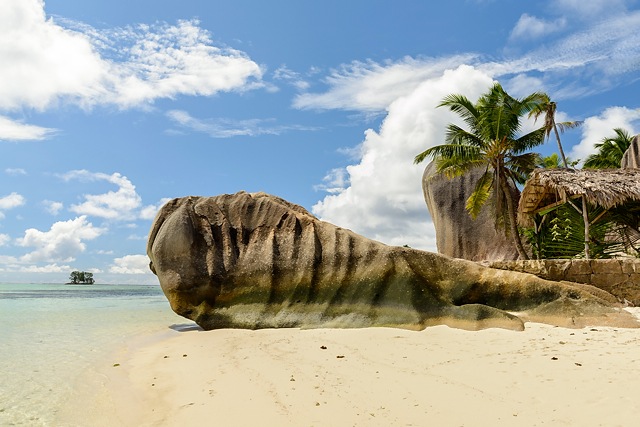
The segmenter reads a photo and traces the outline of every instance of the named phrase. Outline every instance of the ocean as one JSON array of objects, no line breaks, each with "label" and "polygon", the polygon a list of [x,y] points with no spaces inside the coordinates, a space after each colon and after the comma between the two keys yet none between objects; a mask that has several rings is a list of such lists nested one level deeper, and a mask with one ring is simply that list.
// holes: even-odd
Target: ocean
[{"label": "ocean", "polygon": [[138,336],[158,334],[194,324],[174,313],[158,285],[108,285],[0,284],[0,426],[54,426],[59,409],[73,403],[74,389],[82,374],[94,364],[112,353],[125,342]]}]

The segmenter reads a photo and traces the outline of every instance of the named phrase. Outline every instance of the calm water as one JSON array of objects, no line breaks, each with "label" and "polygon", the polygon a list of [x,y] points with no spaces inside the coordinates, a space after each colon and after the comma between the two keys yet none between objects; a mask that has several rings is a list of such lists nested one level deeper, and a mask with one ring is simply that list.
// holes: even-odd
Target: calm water
[{"label": "calm water", "polygon": [[22,425],[27,426],[52,426],[58,409],[71,399],[74,383],[89,366],[109,354],[125,341],[140,334],[147,334],[168,330],[172,326],[191,323],[173,313],[159,286],[137,285],[96,285],[0,284],[0,426]]}]

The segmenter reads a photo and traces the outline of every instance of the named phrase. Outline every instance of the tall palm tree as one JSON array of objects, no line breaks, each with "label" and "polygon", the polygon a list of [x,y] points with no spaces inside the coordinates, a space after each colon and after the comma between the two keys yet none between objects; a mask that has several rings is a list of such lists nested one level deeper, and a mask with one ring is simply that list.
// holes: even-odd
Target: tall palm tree
[{"label": "tall palm tree", "polygon": [[437,171],[450,178],[462,175],[473,168],[482,167],[486,170],[477,182],[474,190],[467,201],[466,208],[473,218],[477,217],[482,207],[493,194],[496,200],[497,213],[508,220],[509,227],[520,258],[528,259],[517,228],[514,194],[518,192],[515,185],[524,183],[528,174],[535,166],[538,155],[526,151],[544,142],[545,134],[545,127],[540,128],[524,135],[518,135],[521,128],[520,118],[533,110],[541,98],[538,92],[521,99],[516,99],[507,94],[499,83],[497,83],[474,104],[463,95],[453,94],[444,98],[439,107],[446,107],[460,116],[467,125],[468,131],[454,124],[448,125],[444,144],[429,148],[415,157],[415,163],[419,163],[428,158],[434,158]]},{"label": "tall palm tree", "polygon": [[600,142],[595,144],[595,148],[599,150],[597,153],[589,155],[586,159],[584,164],[584,168],[591,169],[615,169],[620,168],[622,157],[633,141],[633,137],[624,129],[615,127],[614,131],[617,136],[603,138]]},{"label": "tall palm tree", "polygon": [[568,129],[575,128],[583,123],[580,121],[572,121],[556,123],[555,118],[557,104],[551,100],[547,94],[543,93],[538,93],[539,99],[537,103],[529,113],[529,117],[533,117],[536,121],[540,116],[544,115],[544,123],[545,135],[548,140],[552,131],[554,132],[562,162],[565,168],[569,167],[560,139],[560,133],[562,133]]}]

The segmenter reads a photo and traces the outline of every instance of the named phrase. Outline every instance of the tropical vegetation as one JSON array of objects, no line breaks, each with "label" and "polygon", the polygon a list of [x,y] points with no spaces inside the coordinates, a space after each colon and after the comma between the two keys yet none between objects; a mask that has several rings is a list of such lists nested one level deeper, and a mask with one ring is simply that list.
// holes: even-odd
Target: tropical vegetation
[{"label": "tropical vegetation", "polygon": [[483,168],[484,170],[466,204],[466,209],[473,218],[477,217],[485,203],[492,197],[494,198],[498,222],[509,225],[505,230],[512,237],[521,259],[529,259],[523,246],[518,229],[516,217],[518,194],[517,186],[523,184],[539,160],[539,156],[529,150],[543,143],[548,129],[541,127],[525,134],[521,134],[522,124],[521,119],[538,108],[548,100],[547,96],[537,92],[521,99],[510,96],[499,83],[496,83],[474,103],[461,94],[452,94],[444,98],[438,107],[445,107],[462,117],[468,129],[464,129],[456,124],[448,125],[444,144],[432,147],[417,155],[414,160],[417,164],[428,158],[433,158],[438,172],[450,178],[462,175],[474,168]]},{"label": "tropical vegetation", "polygon": [[598,152],[587,157],[584,163],[584,168],[591,169],[615,169],[620,168],[623,155],[632,143],[633,137],[629,132],[621,128],[614,128],[615,136],[603,138],[600,142],[595,144],[595,148],[597,148]]},{"label": "tropical vegetation", "polygon": [[557,123],[555,120],[557,106],[556,102],[551,101],[548,95],[544,93],[538,93],[539,98],[538,102],[529,113],[529,117],[533,117],[536,121],[540,116],[544,116],[544,123],[545,135],[548,140],[550,134],[553,130],[555,136],[563,166],[563,167],[568,168],[570,163],[568,162],[563,149],[560,138],[560,133],[563,133],[565,130],[575,128],[583,123],[580,121],[570,121]]},{"label": "tropical vegetation", "polygon": [[89,272],[79,271],[71,271],[69,278],[71,284],[92,284],[96,282],[93,277],[93,273]]},{"label": "tropical vegetation", "polygon": [[[585,218],[580,208],[570,204],[558,205],[544,214],[534,216],[534,227],[519,229],[516,216],[519,197],[519,186],[523,185],[534,168],[575,168],[580,160],[573,161],[565,156],[560,137],[565,130],[574,128],[583,123],[578,121],[556,122],[556,104],[546,93],[536,92],[521,99],[510,96],[497,82],[474,103],[461,94],[452,94],[444,98],[438,107],[444,107],[457,114],[466,125],[466,129],[452,123],[447,126],[444,144],[431,147],[415,156],[414,162],[419,163],[427,159],[433,159],[437,172],[449,178],[463,175],[475,168],[484,170],[465,206],[472,218],[476,218],[489,200],[493,200],[496,216],[496,223],[504,226],[506,235],[511,235],[521,260],[530,258],[521,240],[524,236],[534,258],[566,258],[579,257],[606,258],[622,252],[640,255],[640,204],[607,210],[594,206],[589,207],[589,215],[593,220],[589,230],[589,239],[585,239]],[[619,168],[623,155],[634,139],[625,129],[615,128],[615,136],[605,138],[595,146],[599,151],[585,159],[584,168]],[[559,152],[543,157],[530,151],[550,137],[553,131]],[[521,133],[524,117],[545,120],[542,126],[528,133]]]}]

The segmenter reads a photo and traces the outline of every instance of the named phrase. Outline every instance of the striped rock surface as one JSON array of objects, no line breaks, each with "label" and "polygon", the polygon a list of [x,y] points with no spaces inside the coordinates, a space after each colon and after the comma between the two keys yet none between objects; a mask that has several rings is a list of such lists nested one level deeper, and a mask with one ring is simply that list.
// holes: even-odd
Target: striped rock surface
[{"label": "striped rock surface", "polygon": [[241,193],[211,197],[187,197],[171,200],[159,211],[152,226],[147,247],[151,270],[156,274],[173,310],[178,314],[194,321],[206,330],[218,328],[339,327],[385,326],[418,329],[440,324],[473,330],[495,326],[522,331],[525,321],[537,321],[566,326],[603,325],[638,326],[632,316],[614,305],[616,300],[607,293],[586,285],[547,281],[528,274],[487,268],[473,262],[413,249],[388,246],[318,219],[301,207],[266,193]]}]

